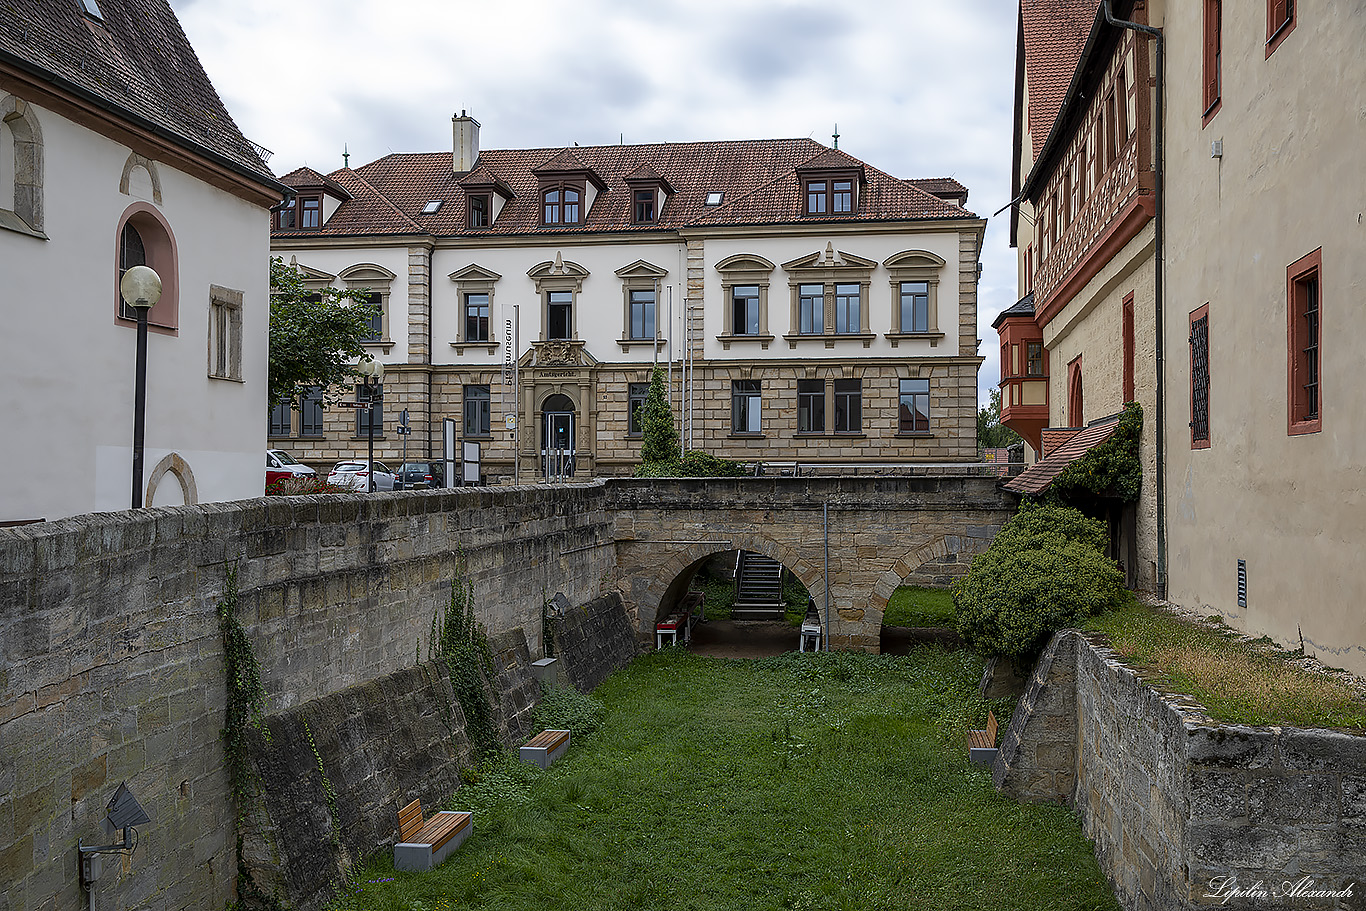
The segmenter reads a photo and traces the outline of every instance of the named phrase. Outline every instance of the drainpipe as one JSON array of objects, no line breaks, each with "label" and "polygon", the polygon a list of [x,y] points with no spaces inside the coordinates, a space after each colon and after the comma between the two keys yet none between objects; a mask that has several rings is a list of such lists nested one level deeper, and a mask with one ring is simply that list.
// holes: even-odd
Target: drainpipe
[{"label": "drainpipe", "polygon": [[[428,262],[426,285],[428,308],[428,315],[426,323],[426,346],[428,358],[426,376],[426,431],[427,441],[425,458],[429,460],[433,458],[433,380],[434,362],[433,335],[434,303],[432,299],[433,287],[434,248],[429,246],[427,250]],[[443,461],[445,455],[443,449]]]},{"label": "drainpipe", "polygon": [[1164,42],[1162,31],[1151,26],[1115,18],[1111,8],[1112,0],[1103,0],[1102,7],[1107,23],[1117,28],[1137,31],[1155,39],[1156,69],[1156,96],[1154,108],[1155,140],[1154,180],[1155,204],[1155,253],[1156,414],[1155,418],[1157,539],[1157,585],[1159,598],[1167,598],[1167,549],[1165,491],[1165,369],[1163,317],[1165,207],[1164,202],[1164,135],[1165,131],[1164,104],[1165,87]]}]

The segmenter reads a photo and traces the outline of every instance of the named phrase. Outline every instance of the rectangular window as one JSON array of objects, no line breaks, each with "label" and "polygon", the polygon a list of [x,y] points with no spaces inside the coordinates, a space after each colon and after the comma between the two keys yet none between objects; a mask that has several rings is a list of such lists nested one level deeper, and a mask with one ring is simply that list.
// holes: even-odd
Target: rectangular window
[{"label": "rectangular window", "polygon": [[373,428],[374,436],[381,436],[383,432],[383,385],[369,386],[365,384],[356,384],[356,402],[370,402],[369,390],[374,389],[376,394],[374,403],[367,407],[356,407],[356,437],[364,437],[368,436],[367,419]]},{"label": "rectangular window", "polygon": [[474,194],[469,197],[469,228],[482,228],[489,226],[490,206],[490,196],[486,194]]},{"label": "rectangular window", "polygon": [[489,436],[491,432],[491,398],[489,385],[465,385],[464,390],[464,436],[469,437],[478,437]]},{"label": "rectangular window", "polygon": [[1210,444],[1209,421],[1209,388],[1210,384],[1209,363],[1208,304],[1191,313],[1190,320],[1191,410],[1191,449],[1208,448]]},{"label": "rectangular window", "polygon": [[321,199],[317,197],[303,197],[301,201],[300,218],[301,222],[300,227],[306,230],[317,230],[321,223]]},{"label": "rectangular window", "polygon": [[798,380],[797,388],[798,404],[798,433],[823,433],[825,429],[824,405],[825,401],[824,380]]},{"label": "rectangular window", "polygon": [[656,297],[654,289],[645,289],[629,291],[630,311],[630,339],[652,339],[656,337],[655,321],[656,305]]},{"label": "rectangular window", "polygon": [[1104,106],[1105,146],[1106,166],[1111,165],[1117,157],[1118,145],[1116,123],[1115,95],[1113,91],[1106,96]]},{"label": "rectangular window", "polygon": [[656,221],[655,211],[656,193],[653,189],[639,189],[634,192],[634,223],[652,223]]},{"label": "rectangular window", "polygon": [[899,412],[898,433],[923,433],[930,431],[929,416],[929,379],[900,379],[899,384]]},{"label": "rectangular window", "polygon": [[816,215],[826,214],[828,210],[828,185],[825,180],[809,181],[806,186],[807,208],[807,214]]},{"label": "rectangular window", "polygon": [[322,436],[324,432],[324,416],[325,410],[323,392],[321,388],[314,387],[309,389],[304,393],[301,404],[300,436],[307,437],[315,437]]},{"label": "rectangular window", "polygon": [[835,332],[840,333],[856,333],[861,331],[860,314],[861,286],[857,284],[837,284],[835,288]]},{"label": "rectangular window", "polygon": [[297,207],[297,197],[290,197],[277,213],[277,230],[293,230],[295,227],[295,218]]},{"label": "rectangular window", "polygon": [[490,310],[489,295],[485,293],[468,293],[464,295],[465,327],[465,341],[490,341]]},{"label": "rectangular window", "polygon": [[929,302],[928,282],[901,282],[900,287],[900,324],[902,333],[929,332],[928,306]]},{"label": "rectangular window", "polygon": [[1026,374],[1030,376],[1044,376],[1043,347],[1042,342],[1032,341],[1026,343]]},{"label": "rectangular window", "polygon": [[839,379],[834,382],[834,432],[839,433],[861,433],[861,379]]},{"label": "rectangular window", "polygon": [[268,434],[273,437],[285,437],[290,436],[292,427],[292,409],[290,401],[276,403],[271,409],[268,428]]},{"label": "rectangular window", "polygon": [[629,383],[628,388],[628,436],[639,437],[643,435],[643,425],[641,411],[645,404],[650,387],[650,383]]},{"label": "rectangular window", "polygon": [[739,434],[757,434],[761,432],[761,380],[734,380],[732,384],[732,432]]},{"label": "rectangular window", "polygon": [[1202,66],[1203,88],[1203,123],[1207,123],[1217,112],[1221,96],[1222,83],[1221,72],[1221,56],[1222,0],[1205,0],[1203,28],[1203,59]]},{"label": "rectangular window", "polygon": [[824,285],[800,285],[798,290],[799,296],[799,334],[822,334],[824,330]]},{"label": "rectangular window", "polygon": [[832,193],[833,213],[849,213],[853,211],[853,199],[852,180],[834,180],[832,184]]},{"label": "rectangular window", "polygon": [[371,293],[366,296],[366,303],[370,309],[370,333],[367,340],[376,341],[384,339],[383,299],[380,293]]},{"label": "rectangular window", "polygon": [[758,335],[760,331],[759,308],[759,286],[736,286],[731,289],[732,301],[732,333],[736,335]]},{"label": "rectangular window", "polygon": [[1283,40],[1295,26],[1295,0],[1268,0],[1266,57],[1270,56]]},{"label": "rectangular window", "polygon": [[573,337],[573,322],[572,318],[573,300],[573,291],[549,291],[547,295],[547,306],[548,312],[547,339],[569,339]]},{"label": "rectangular window", "polygon": [[1126,68],[1121,66],[1118,72],[1115,92],[1118,144],[1121,149],[1126,144],[1130,134],[1128,113],[1127,82]]},{"label": "rectangular window", "polygon": [[1135,350],[1133,293],[1129,293],[1122,299],[1122,324],[1121,328],[1122,348],[1122,401],[1126,403],[1135,401]]},{"label": "rectangular window", "polygon": [[242,380],[242,297],[240,293],[212,286],[211,291],[209,330],[209,375],[215,378],[235,380]]},{"label": "rectangular window", "polygon": [[1289,434],[1315,433],[1322,429],[1322,403],[1320,350],[1321,332],[1320,316],[1321,294],[1320,282],[1321,250],[1317,250],[1290,266],[1287,271],[1288,318]]}]

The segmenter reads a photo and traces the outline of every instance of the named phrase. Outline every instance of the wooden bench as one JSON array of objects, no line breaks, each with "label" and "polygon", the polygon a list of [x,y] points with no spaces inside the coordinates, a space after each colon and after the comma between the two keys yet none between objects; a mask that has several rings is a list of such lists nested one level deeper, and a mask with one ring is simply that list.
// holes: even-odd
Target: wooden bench
[{"label": "wooden bench", "polygon": [[520,748],[519,754],[522,761],[546,769],[566,751],[571,739],[571,732],[567,730],[545,730]]},{"label": "wooden bench", "polygon": [[398,813],[400,840],[394,847],[394,866],[396,870],[411,871],[427,871],[447,858],[473,831],[472,814],[468,812],[440,811],[429,820],[424,820],[420,800],[415,800]]},{"label": "wooden bench", "polygon": [[989,711],[987,728],[983,730],[970,730],[967,734],[970,762],[990,766],[994,761],[997,753],[996,740],[998,728],[998,723],[993,711]]}]

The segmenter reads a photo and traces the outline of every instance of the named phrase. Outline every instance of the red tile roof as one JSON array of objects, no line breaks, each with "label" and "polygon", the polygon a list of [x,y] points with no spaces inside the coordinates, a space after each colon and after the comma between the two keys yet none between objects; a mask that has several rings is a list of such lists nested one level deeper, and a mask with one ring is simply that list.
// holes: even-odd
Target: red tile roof
[{"label": "red tile roof", "polygon": [[99,0],[100,20],[87,19],[78,0],[5,0],[0,18],[0,64],[18,64],[54,76],[57,85],[100,100],[129,119],[139,118],[179,139],[182,146],[194,152],[209,152],[229,162],[235,169],[274,188],[275,179],[254,146],[241,133],[224,106],[166,0]]},{"label": "red tile roof", "polygon": [[[464,236],[676,230],[689,226],[770,224],[813,221],[801,213],[801,189],[795,169],[814,161],[838,161],[838,167],[862,167],[866,176],[857,213],[823,217],[822,221],[843,222],[971,218],[973,213],[914,184],[893,177],[809,139],[789,139],[574,147],[565,149],[483,150],[471,174],[456,175],[450,152],[392,154],[352,171],[345,169],[329,175],[357,198],[341,205],[319,232],[276,232],[278,237],[304,233],[336,236],[422,232],[437,236]],[[541,224],[537,171],[589,170],[605,184],[581,225],[547,228]],[[500,178],[515,194],[490,228],[469,229],[464,189],[473,177],[482,183]],[[625,179],[641,176],[643,167],[652,170],[673,189],[654,224],[632,224],[632,196]],[[434,216],[419,215],[424,205],[435,198],[446,202]],[[708,192],[725,192],[723,206],[705,207]]]},{"label": "red tile roof", "polygon": [[1036,495],[1042,493],[1057,476],[1070,464],[1083,456],[1092,449],[1109,439],[1118,428],[1120,415],[1115,415],[1096,422],[1075,432],[1073,436],[1023,472],[1003,485],[1004,489],[1021,494]]},{"label": "red tile roof", "polygon": [[1024,38],[1025,69],[1028,86],[1028,123],[1032,141],[1033,157],[1037,158],[1062,105],[1083,49],[1090,34],[1099,6],[1099,0],[1021,0],[1021,13]]},{"label": "red tile roof", "polygon": [[968,188],[953,178],[947,177],[943,178],[911,178],[905,181],[940,198],[956,201],[961,205],[965,205],[969,194]]}]

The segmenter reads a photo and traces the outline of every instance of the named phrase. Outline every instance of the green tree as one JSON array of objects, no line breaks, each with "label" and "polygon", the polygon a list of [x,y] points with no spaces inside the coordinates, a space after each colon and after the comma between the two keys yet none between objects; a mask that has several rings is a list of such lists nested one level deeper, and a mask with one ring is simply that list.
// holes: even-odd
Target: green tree
[{"label": "green tree", "polygon": [[664,369],[656,366],[653,373],[650,388],[645,402],[640,410],[642,433],[641,459],[645,463],[676,463],[680,456],[679,436],[668,401]]},{"label": "green tree", "polygon": [[998,387],[990,391],[989,404],[980,408],[977,416],[978,448],[1006,448],[1021,439],[1012,429],[1000,423],[1001,401],[1001,392]]},{"label": "green tree", "polygon": [[367,356],[362,343],[371,333],[368,290],[324,288],[319,292],[305,291],[302,271],[277,257],[271,257],[271,299],[269,353],[268,408],[279,402],[297,400],[309,387],[320,387],[331,402],[338,398],[335,387],[348,383],[355,374],[354,361]]}]

